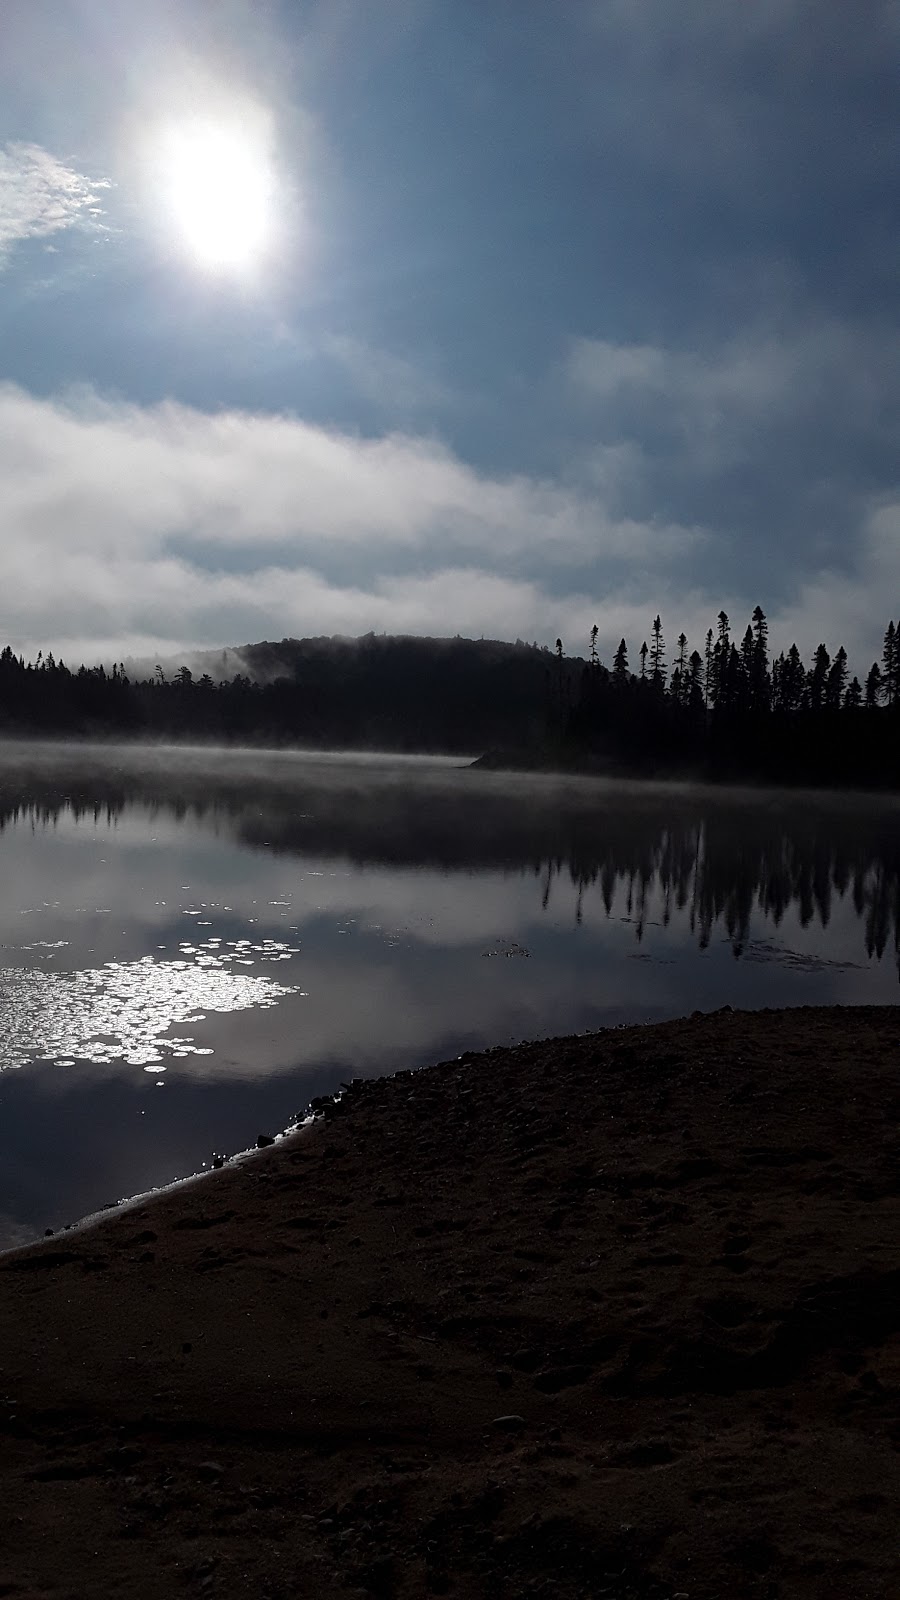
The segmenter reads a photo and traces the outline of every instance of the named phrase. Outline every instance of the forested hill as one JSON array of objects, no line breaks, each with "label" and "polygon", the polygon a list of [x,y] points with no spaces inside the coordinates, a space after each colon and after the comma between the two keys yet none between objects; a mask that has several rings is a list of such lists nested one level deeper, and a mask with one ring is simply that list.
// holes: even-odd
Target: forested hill
[{"label": "forested hill", "polygon": [[600,661],[593,628],[586,659],[567,657],[559,639],[554,650],[520,643],[368,635],[358,640],[316,639],[262,642],[136,676],[121,666],[71,669],[49,655],[29,664],[7,647],[0,655],[0,732],[19,735],[205,740],[210,742],[480,755],[499,765],[870,787],[900,787],[900,624],[888,623],[880,663],[874,661],[862,681],[852,674],[843,646],[832,655],[823,642],[807,666],[796,648],[771,656],[765,615],[758,606],[738,643],[724,611],[706,634],[703,654],[680,633],[669,655],[658,615],[633,667],[623,638],[609,666]]},{"label": "forested hill", "polygon": [[[7,648],[0,657],[0,731],[12,734],[128,736],[290,744],[319,748],[358,748],[474,754],[493,747],[539,747],[544,741],[559,687],[559,663],[550,650],[521,642],[369,635],[359,639],[317,638],[258,643],[192,657],[192,667],[165,663],[146,675],[123,667],[70,669],[51,655],[28,664]],[[575,699],[584,662],[574,658],[563,663],[568,700]]]}]

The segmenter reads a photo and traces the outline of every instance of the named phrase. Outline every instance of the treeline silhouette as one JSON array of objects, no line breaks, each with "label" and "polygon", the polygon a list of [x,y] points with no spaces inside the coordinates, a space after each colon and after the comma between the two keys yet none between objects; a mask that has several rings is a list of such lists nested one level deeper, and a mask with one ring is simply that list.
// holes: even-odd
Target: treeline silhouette
[{"label": "treeline silhouette", "polygon": [[784,948],[766,942],[773,929],[829,925],[836,912],[853,929],[849,960],[891,954],[900,967],[900,842],[894,802],[723,791],[713,799],[701,789],[635,784],[623,791],[540,776],[528,788],[492,772],[424,772],[399,785],[389,768],[286,768],[263,758],[237,774],[211,755],[187,768],[168,761],[140,770],[101,764],[19,768],[0,775],[0,832],[16,821],[51,827],[64,815],[112,826],[133,807],[226,829],[245,847],[305,861],[335,860],[361,867],[524,873],[534,877],[536,900],[579,919],[600,898],[606,916],[630,923],[637,944],[651,926],[685,919],[701,948],[726,939],[736,959],[784,961]]},{"label": "treeline silhouette", "polygon": [[[654,619],[649,640],[639,647],[637,671],[631,669],[626,641],[621,640],[610,667],[601,662],[596,650],[597,628],[592,629],[589,658],[581,673],[577,697],[567,702],[567,678],[561,671],[557,695],[557,740],[561,753],[575,764],[604,769],[619,763],[627,770],[648,773],[696,773],[718,778],[745,777],[774,781],[896,787],[900,780],[900,632],[892,620],[885,631],[881,663],[873,662],[863,682],[850,674],[846,649],[839,647],[833,656],[823,642],[805,666],[796,644],[772,659],[765,613],[757,606],[739,642],[733,639],[730,620],[723,610],[707,633],[701,650],[691,648],[683,631],[677,638],[670,667],[660,615]],[[557,640],[556,659],[561,668],[564,661],[562,642]]]},{"label": "treeline silhouette", "polygon": [[[554,652],[533,644],[368,635],[360,640],[316,639],[252,645],[201,660],[208,670],[197,673],[185,665],[144,678],[130,677],[123,666],[70,669],[51,654],[28,663],[8,647],[0,654],[0,733],[68,737],[125,737],[408,752],[483,753],[487,764],[573,768],[645,775],[680,775],[884,787],[900,787],[900,626],[888,623],[880,662],[873,662],[863,682],[850,674],[846,650],[821,644],[806,664],[795,646],[772,658],[766,616],[758,606],[739,641],[723,611],[697,650],[681,632],[669,657],[659,615],[632,662],[624,638],[608,665],[599,658],[595,625],[586,658],[567,656],[559,639]],[[223,676],[237,656],[244,670]]]},{"label": "treeline silhouette", "polygon": [[[476,754],[499,741],[537,748],[545,736],[549,652],[521,643],[369,635],[358,640],[322,639],[255,644],[200,660],[209,670],[197,673],[185,664],[168,673],[161,665],[150,678],[129,677],[123,665],[70,669],[50,653],[29,664],[7,647],[0,654],[0,731],[15,735],[154,738],[309,747]],[[568,694],[573,694],[580,664],[564,663]],[[237,655],[243,669],[226,678],[218,675]]]}]

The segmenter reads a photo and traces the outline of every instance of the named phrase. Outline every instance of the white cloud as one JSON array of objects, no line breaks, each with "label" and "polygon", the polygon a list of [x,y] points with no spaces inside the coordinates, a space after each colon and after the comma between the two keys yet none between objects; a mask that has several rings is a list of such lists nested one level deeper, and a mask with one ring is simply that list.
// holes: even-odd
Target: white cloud
[{"label": "white cloud", "polygon": [[[684,559],[703,535],[677,526],[610,516],[605,498],[639,462],[602,459],[589,487],[476,472],[436,441],[398,434],[372,440],[317,428],[289,416],[205,413],[172,403],[146,408],[85,395],[62,401],[40,400],[10,386],[0,389],[0,596],[0,638],[30,654],[48,646],[71,662],[144,657],[289,635],[375,631],[534,638],[581,653],[596,620],[606,657],[624,633],[634,658],[656,610],[661,611],[670,645],[683,626],[696,646],[723,603],[737,623],[760,595],[746,603],[733,587],[714,593],[696,581],[697,562]],[[863,529],[859,569],[850,587],[825,572],[810,573],[792,608],[773,620],[773,643],[796,636],[806,653],[824,636],[870,656],[884,592],[900,593],[896,508],[883,501]]]},{"label": "white cloud", "polygon": [[[552,596],[539,585],[492,574],[480,568],[438,568],[423,576],[406,574],[377,578],[368,587],[333,582],[309,567],[264,567],[250,574],[209,573],[183,562],[148,557],[116,562],[60,558],[52,573],[16,574],[16,604],[0,624],[29,655],[48,643],[70,663],[134,656],[143,660],[202,647],[251,642],[257,639],[326,634],[359,635],[369,631],[550,640],[562,632],[574,650],[584,649],[599,603],[584,592]],[[0,576],[7,582],[0,557]]]},{"label": "white cloud", "polygon": [[225,550],[283,544],[310,554],[347,546],[476,554],[486,562],[540,550],[548,566],[608,558],[665,562],[683,554],[699,538],[696,530],[609,518],[596,501],[558,483],[519,476],[493,477],[468,467],[436,440],[397,433],[370,439],[313,426],[292,416],[235,412],[207,414],[171,401],[151,408],[100,400],[89,392],[64,402],[44,402],[10,386],[0,389],[0,470],[5,484],[0,526],[8,540],[56,538],[65,525],[69,543],[84,543],[93,551],[125,552],[131,545],[187,539]]},{"label": "white cloud", "polygon": [[99,191],[107,185],[92,180],[67,166],[39,145],[13,142],[0,147],[0,264],[13,243],[30,238],[48,237],[77,224],[99,226],[100,202]]}]

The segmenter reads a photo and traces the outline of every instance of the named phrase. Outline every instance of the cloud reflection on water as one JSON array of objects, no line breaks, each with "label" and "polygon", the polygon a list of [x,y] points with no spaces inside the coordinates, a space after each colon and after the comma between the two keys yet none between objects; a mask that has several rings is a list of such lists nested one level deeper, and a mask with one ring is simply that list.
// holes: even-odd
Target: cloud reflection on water
[{"label": "cloud reflection on water", "polygon": [[0,748],[0,1060],[31,1070],[0,1073],[0,1234],[72,1216],[197,1167],[215,1150],[240,1148],[346,1078],[412,1066],[490,1044],[686,1013],[697,1007],[883,1002],[896,999],[895,949],[900,918],[900,837],[897,800],[722,791],[493,774],[434,765],[237,752],[27,748],[14,760]]},{"label": "cloud reflection on water", "polygon": [[[50,1059],[153,1068],[177,1058],[183,1071],[213,1079],[265,1076],[339,1060],[353,1072],[382,1071],[398,1058],[429,1060],[449,1041],[467,1047],[728,1003],[749,1005],[887,998],[880,959],[897,937],[896,802],[497,775],[437,765],[295,756],[230,753],[105,749],[96,761],[77,751],[42,752],[0,771],[0,825],[9,835],[6,906],[0,913],[0,940],[80,993],[77,1025],[65,1015],[61,988],[32,977],[7,982],[7,1013],[19,1021],[0,1043],[8,1060]],[[238,968],[282,960],[281,986],[240,985]],[[494,950],[528,951],[529,962],[484,960]],[[264,1033],[253,1017],[263,1006],[270,1014]],[[64,968],[82,969],[75,989]],[[302,981],[302,1015],[292,1003]]]}]

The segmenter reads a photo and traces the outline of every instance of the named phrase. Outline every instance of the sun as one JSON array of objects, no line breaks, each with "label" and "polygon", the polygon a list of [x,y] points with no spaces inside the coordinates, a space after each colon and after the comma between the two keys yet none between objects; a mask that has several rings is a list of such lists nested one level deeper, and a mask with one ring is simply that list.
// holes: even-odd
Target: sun
[{"label": "sun", "polygon": [[159,135],[157,173],[166,219],[179,243],[199,269],[242,274],[259,264],[266,252],[272,232],[275,184],[269,152],[257,131],[244,125],[199,116],[174,122]]}]

